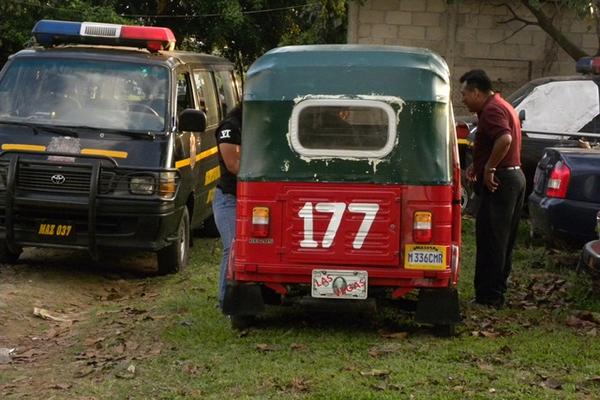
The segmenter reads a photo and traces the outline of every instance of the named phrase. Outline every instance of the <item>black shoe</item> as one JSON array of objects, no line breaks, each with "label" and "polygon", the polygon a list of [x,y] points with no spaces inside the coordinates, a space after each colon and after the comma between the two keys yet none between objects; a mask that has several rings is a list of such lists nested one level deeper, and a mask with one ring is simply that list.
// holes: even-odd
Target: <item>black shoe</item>
[{"label": "black shoe", "polygon": [[484,300],[478,299],[474,299],[470,301],[470,304],[475,305],[483,306],[496,309],[500,309],[504,307],[504,300],[502,299],[492,299],[494,300],[488,299]]}]

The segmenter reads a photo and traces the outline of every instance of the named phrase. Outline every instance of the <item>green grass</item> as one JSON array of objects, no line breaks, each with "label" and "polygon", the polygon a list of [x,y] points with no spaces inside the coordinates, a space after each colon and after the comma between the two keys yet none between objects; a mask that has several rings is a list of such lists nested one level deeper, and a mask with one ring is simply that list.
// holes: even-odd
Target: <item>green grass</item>
[{"label": "green grass", "polygon": [[[189,269],[181,275],[154,279],[151,284],[161,295],[138,306],[152,307],[152,314],[165,317],[143,322],[135,334],[142,338],[159,338],[162,343],[161,354],[141,360],[129,360],[137,366],[134,379],[119,379],[114,371],[108,371],[89,384],[73,387],[74,392],[100,399],[130,398],[143,399],[486,399],[600,399],[600,338],[592,335],[591,328],[577,329],[566,325],[566,318],[579,310],[600,311],[600,300],[592,291],[589,279],[574,272],[578,252],[551,253],[546,249],[528,245],[526,220],[522,225],[519,246],[516,251],[508,307],[498,311],[469,307],[467,303],[472,297],[473,262],[475,251],[473,240],[473,221],[465,218],[460,292],[465,322],[459,326],[459,336],[451,339],[434,337],[428,328],[413,324],[411,315],[388,306],[374,315],[357,312],[322,313],[297,307],[270,308],[255,328],[242,333],[232,330],[227,319],[216,309],[216,286],[219,252],[215,252],[213,239],[196,240]],[[409,330],[406,339],[384,339],[380,330],[393,331]],[[532,297],[537,300],[535,308],[521,306]],[[547,293],[558,281],[560,288]]]}]

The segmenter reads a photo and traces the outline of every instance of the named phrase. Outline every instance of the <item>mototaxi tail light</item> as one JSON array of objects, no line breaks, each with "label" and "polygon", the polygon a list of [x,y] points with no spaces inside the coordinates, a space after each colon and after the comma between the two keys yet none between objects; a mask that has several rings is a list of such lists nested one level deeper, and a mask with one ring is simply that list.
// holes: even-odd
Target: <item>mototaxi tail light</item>
[{"label": "mototaxi tail light", "polygon": [[259,238],[264,238],[269,236],[269,224],[270,216],[269,218],[270,211],[268,207],[254,207],[252,211],[252,236]]},{"label": "mototaxi tail light", "polygon": [[419,243],[427,243],[431,242],[432,238],[432,212],[418,211],[414,213],[413,220],[413,238],[414,242]]},{"label": "mototaxi tail light", "polygon": [[556,198],[565,198],[567,193],[571,172],[569,167],[561,161],[558,161],[555,165],[550,175],[547,186],[546,195],[547,197]]}]

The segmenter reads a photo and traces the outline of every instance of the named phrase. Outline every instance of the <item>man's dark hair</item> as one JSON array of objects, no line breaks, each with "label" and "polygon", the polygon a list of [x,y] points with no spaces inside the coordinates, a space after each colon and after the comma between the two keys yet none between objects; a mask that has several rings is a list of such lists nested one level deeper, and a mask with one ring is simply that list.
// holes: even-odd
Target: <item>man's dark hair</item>
[{"label": "man's dark hair", "polygon": [[467,72],[460,77],[460,83],[466,82],[466,89],[471,90],[477,89],[483,92],[488,92],[492,90],[492,85],[491,81],[486,72],[480,69],[475,69]]}]

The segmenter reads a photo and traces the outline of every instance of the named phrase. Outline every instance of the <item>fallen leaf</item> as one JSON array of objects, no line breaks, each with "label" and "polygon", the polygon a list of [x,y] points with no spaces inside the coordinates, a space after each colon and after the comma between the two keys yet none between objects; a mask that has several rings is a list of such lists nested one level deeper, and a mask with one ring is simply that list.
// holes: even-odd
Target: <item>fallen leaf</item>
[{"label": "fallen leaf", "polygon": [[373,369],[369,371],[362,371],[359,373],[363,376],[383,377],[387,376],[391,373],[389,372],[391,371],[387,370]]},{"label": "fallen leaf", "polygon": [[512,349],[507,345],[502,346],[499,351],[501,354],[510,354],[512,353]]},{"label": "fallen leaf", "polygon": [[293,378],[292,381],[290,387],[291,385],[292,390],[299,392],[304,392],[308,391],[308,382],[303,379],[299,378]]},{"label": "fallen leaf", "polygon": [[272,346],[268,344],[262,343],[256,345],[256,349],[263,352],[271,351],[275,351],[275,348]]},{"label": "fallen leaf", "polygon": [[52,389],[63,390],[67,390],[71,388],[72,386],[71,384],[65,383],[60,383],[49,386]]},{"label": "fallen leaf", "polygon": [[389,339],[402,340],[407,338],[408,336],[408,332],[387,332],[383,331],[379,333],[382,338]]},{"label": "fallen leaf", "polygon": [[75,372],[74,375],[75,378],[82,378],[87,376],[95,372],[95,368],[91,366],[87,366],[89,367],[85,367],[80,370]]},{"label": "fallen leaf", "polygon": [[65,322],[69,323],[73,321],[63,317],[53,315],[47,310],[42,308],[34,307],[33,311],[33,315],[46,320],[49,320],[57,322]]},{"label": "fallen leaf", "polygon": [[543,387],[555,390],[561,390],[563,385],[563,383],[558,381],[551,378],[548,378],[544,380],[538,384]]},{"label": "fallen leaf", "polygon": [[373,385],[372,384],[372,389],[373,388],[380,391],[385,391],[388,389],[388,385],[386,382],[382,381],[381,381],[377,383]]},{"label": "fallen leaf", "polygon": [[290,349],[292,350],[299,351],[305,351],[309,350],[307,348],[304,344],[297,343],[293,343],[290,345]]},{"label": "fallen leaf", "polygon": [[487,371],[489,372],[494,371],[494,367],[491,365],[486,363],[480,362],[482,363],[477,363],[478,368],[482,370]]},{"label": "fallen leaf", "polygon": [[387,355],[398,352],[400,349],[400,347],[396,345],[396,346],[385,345],[383,346],[377,346],[373,347],[368,350],[368,353],[371,357],[378,358],[382,356]]},{"label": "fallen leaf", "polygon": [[197,374],[200,369],[197,365],[188,363],[183,366],[183,372],[190,375],[197,375]]}]

